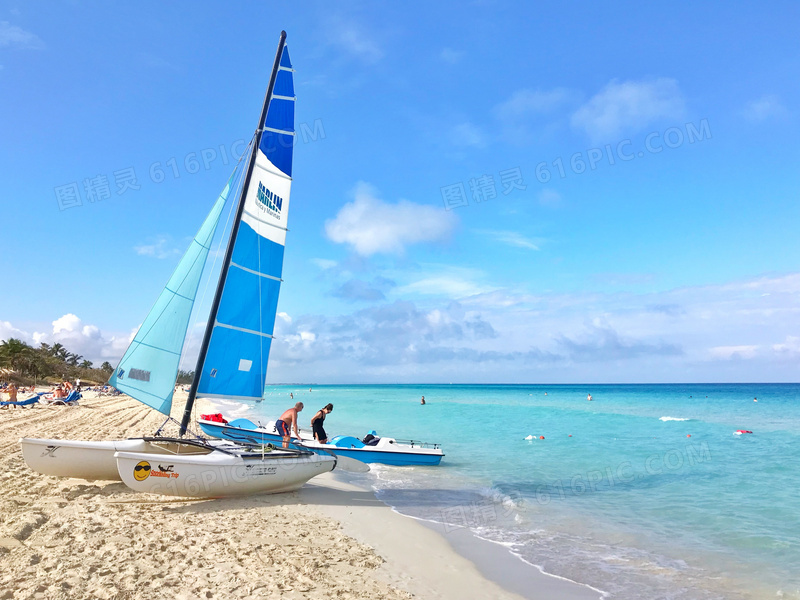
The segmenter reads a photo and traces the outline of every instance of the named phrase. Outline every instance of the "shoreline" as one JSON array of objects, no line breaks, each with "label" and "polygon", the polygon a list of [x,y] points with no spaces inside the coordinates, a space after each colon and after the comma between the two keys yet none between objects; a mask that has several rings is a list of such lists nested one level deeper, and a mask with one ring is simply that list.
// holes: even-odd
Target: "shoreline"
[{"label": "shoreline", "polygon": [[[313,480],[338,478],[333,482],[324,481],[327,489],[343,487],[371,495],[380,508],[371,516],[365,515],[363,511],[347,513],[353,506],[333,506],[322,503],[317,507],[341,523],[344,531],[359,541],[373,547],[385,558],[392,556],[381,568],[391,574],[392,582],[402,583],[408,579],[400,567],[404,564],[418,576],[406,584],[406,589],[425,598],[460,599],[467,597],[537,600],[556,598],[560,600],[597,600],[607,597],[606,593],[583,584],[550,574],[518,557],[501,544],[481,538],[467,528],[461,527],[447,531],[442,523],[406,515],[376,498],[374,492],[344,480],[347,474],[326,474]],[[390,540],[383,537],[380,530],[390,526],[394,531]],[[443,590],[436,589],[436,584],[443,579],[446,583]],[[442,573],[440,564],[448,564],[448,570]],[[431,558],[439,559],[435,566],[431,567]],[[411,537],[418,538],[420,542],[407,540]],[[450,566],[455,566],[451,573]]]},{"label": "shoreline", "polygon": [[531,570],[514,585],[530,586],[536,595],[519,595],[502,587],[456,548],[465,543],[474,550],[475,544],[463,540],[456,542],[379,501],[372,490],[364,490],[331,473],[312,480],[297,492],[217,500],[195,500],[134,493],[120,482],[95,482],[51,477],[32,472],[22,460],[19,437],[103,440],[149,434],[161,424],[163,416],[125,396],[101,397],[86,391],[78,407],[46,406],[0,410],[0,443],[2,470],[0,477],[0,589],[7,590],[2,598],[31,597],[162,598],[326,598],[335,597],[404,599],[412,597],[450,599],[485,596],[502,600],[557,597],[569,600],[584,600],[583,587]]}]

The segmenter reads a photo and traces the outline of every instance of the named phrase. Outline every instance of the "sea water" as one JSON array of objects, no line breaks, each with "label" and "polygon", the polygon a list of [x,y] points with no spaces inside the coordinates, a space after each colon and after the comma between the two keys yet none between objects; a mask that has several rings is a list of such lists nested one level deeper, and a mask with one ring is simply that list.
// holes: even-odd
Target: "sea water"
[{"label": "sea water", "polygon": [[329,435],[346,434],[362,437],[373,428],[379,435],[441,443],[446,455],[439,467],[375,467],[360,480],[373,487],[380,499],[404,514],[438,523],[445,532],[466,527],[480,537],[505,545],[514,556],[551,574],[587,584],[619,599],[713,599],[800,598],[800,384],[682,384],[678,385],[403,385],[268,387],[264,402],[245,410],[251,418],[272,419],[298,399],[306,404],[300,422],[304,427],[316,411],[329,402],[336,406],[324,424]]}]

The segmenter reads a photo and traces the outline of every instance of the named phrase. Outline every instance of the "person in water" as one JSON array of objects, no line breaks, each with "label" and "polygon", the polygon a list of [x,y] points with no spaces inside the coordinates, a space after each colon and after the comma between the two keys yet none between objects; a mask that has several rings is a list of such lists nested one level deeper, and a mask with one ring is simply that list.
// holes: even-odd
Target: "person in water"
[{"label": "person in water", "polygon": [[422,396],[421,401],[421,405],[425,405],[426,404],[424,396]]},{"label": "person in water", "polygon": [[276,429],[283,439],[283,448],[288,448],[291,437],[291,430],[293,429],[299,441],[300,435],[298,425],[298,414],[304,407],[303,402],[297,402],[293,408],[287,409],[275,423]]},{"label": "person in water", "polygon": [[327,435],[323,427],[325,418],[333,409],[333,404],[330,403],[321,409],[312,417],[311,422],[314,438],[320,443],[327,443]]},{"label": "person in water", "polygon": [[587,397],[587,401],[592,401],[593,399],[590,393],[589,395],[588,393]]}]

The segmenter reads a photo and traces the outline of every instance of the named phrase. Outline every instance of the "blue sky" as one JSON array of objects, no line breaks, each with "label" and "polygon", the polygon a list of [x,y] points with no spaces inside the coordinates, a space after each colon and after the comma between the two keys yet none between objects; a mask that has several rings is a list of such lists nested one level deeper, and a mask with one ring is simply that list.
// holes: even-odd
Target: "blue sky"
[{"label": "blue sky", "polygon": [[798,243],[798,73],[797,3],[681,3],[658,7],[638,3],[545,5],[488,1],[469,3],[308,3],[298,10],[276,3],[166,5],[148,2],[130,5],[0,2],[0,172],[3,184],[3,292],[0,298],[0,337],[63,343],[94,361],[118,359],[233,169],[232,155],[254,130],[280,30],[284,28],[295,69],[298,135],[284,277],[269,376],[270,381],[359,382],[557,382],[796,381],[800,346]]}]

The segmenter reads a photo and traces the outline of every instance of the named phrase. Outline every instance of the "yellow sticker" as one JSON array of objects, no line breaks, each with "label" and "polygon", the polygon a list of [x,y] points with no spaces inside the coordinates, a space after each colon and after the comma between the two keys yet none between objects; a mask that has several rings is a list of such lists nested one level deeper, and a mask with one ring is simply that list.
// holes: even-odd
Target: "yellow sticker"
[{"label": "yellow sticker", "polygon": [[134,478],[138,481],[143,481],[149,477],[151,470],[151,465],[146,461],[140,461],[134,468]]}]

